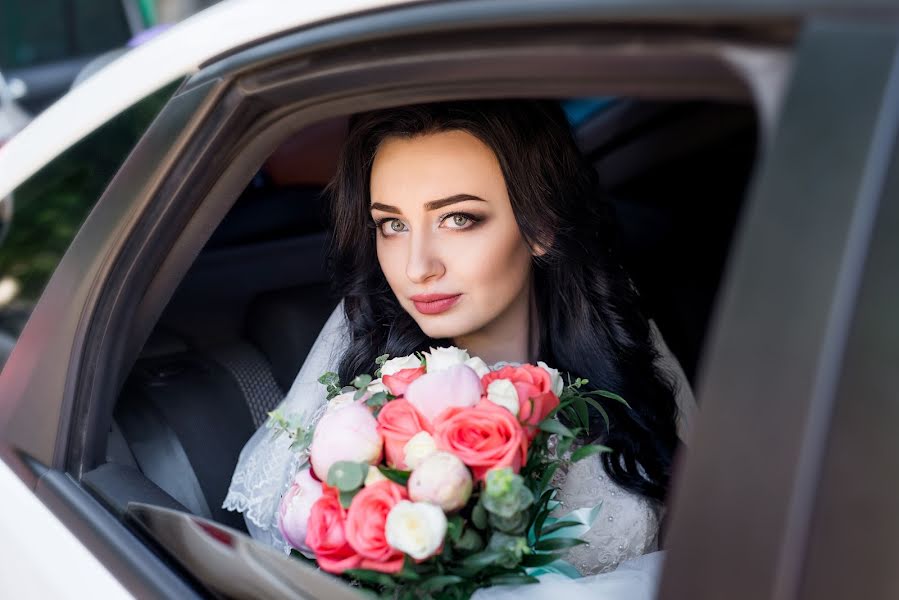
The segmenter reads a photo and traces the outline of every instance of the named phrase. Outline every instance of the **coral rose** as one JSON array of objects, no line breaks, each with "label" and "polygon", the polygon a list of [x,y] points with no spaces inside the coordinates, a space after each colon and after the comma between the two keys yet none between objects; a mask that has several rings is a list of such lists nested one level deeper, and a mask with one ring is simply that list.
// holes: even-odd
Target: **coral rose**
[{"label": "coral rose", "polygon": [[437,372],[429,372],[415,380],[408,388],[405,393],[405,398],[420,411],[425,418],[432,422],[445,410],[451,407],[470,407],[478,403],[482,392],[481,381],[474,370],[463,364],[458,364]]},{"label": "coral rose", "polygon": [[479,481],[483,479],[488,471],[495,468],[510,467],[517,473],[526,460],[528,443],[524,430],[514,415],[504,408],[483,399],[477,406],[465,408],[451,408],[444,412],[434,424],[434,437],[439,449],[452,453],[471,469],[475,479]]},{"label": "coral rose", "polygon": [[365,487],[356,494],[347,513],[345,529],[347,542],[362,558],[360,565],[362,569],[370,569],[386,573],[396,573],[402,570],[404,563],[404,554],[388,544],[385,531],[387,518],[392,508],[400,502],[408,498],[404,487],[388,480]]},{"label": "coral rose", "polygon": [[425,370],[423,367],[404,369],[393,374],[382,375],[382,384],[389,390],[391,394],[398,397],[404,395],[410,384],[421,376],[425,374]]},{"label": "coral rose", "polygon": [[315,558],[322,570],[339,575],[348,569],[359,568],[363,558],[348,544],[345,532],[347,512],[340,504],[337,489],[323,484],[323,493],[312,506],[307,526],[305,544],[315,554]]},{"label": "coral rose", "polygon": [[405,464],[405,452],[404,448],[411,438],[422,431],[430,433],[433,431],[431,424],[411,403],[401,397],[387,403],[381,408],[377,418],[379,432],[384,441],[384,448],[387,462],[389,466],[400,469],[407,469],[409,465]]},{"label": "coral rose", "polygon": [[528,364],[520,366],[507,366],[487,374],[481,379],[484,389],[488,389],[492,382],[504,379],[512,383],[518,395],[519,406],[518,419],[527,426],[532,434],[536,431],[536,427],[559,403],[559,399],[553,390],[553,380],[551,375],[547,370]]}]

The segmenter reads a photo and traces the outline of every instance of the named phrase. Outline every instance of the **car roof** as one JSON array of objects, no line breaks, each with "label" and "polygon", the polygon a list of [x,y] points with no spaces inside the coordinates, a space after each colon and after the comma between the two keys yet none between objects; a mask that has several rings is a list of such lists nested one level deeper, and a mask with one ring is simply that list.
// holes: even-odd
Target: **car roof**
[{"label": "car roof", "polygon": [[162,87],[197,72],[201,66],[215,58],[260,40],[313,23],[393,5],[414,3],[419,0],[330,0],[326,2],[285,2],[281,0],[227,0],[189,18],[121,56],[75,87],[36,118],[0,150],[0,198],[4,197],[55,157],[122,111]]}]

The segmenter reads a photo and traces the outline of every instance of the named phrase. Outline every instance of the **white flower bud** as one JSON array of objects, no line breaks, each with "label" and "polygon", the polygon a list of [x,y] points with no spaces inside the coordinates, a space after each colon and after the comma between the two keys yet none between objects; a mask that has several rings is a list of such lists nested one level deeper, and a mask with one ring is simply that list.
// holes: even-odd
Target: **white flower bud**
[{"label": "white flower bud", "polygon": [[404,461],[409,469],[413,469],[419,465],[425,458],[437,451],[436,443],[431,435],[425,431],[420,432],[411,437],[404,447]]},{"label": "white flower bud", "polygon": [[430,348],[430,352],[425,352],[427,372],[432,373],[448,369],[459,364],[463,364],[471,358],[466,349],[460,349],[453,346],[450,347]]},{"label": "white flower bud", "polygon": [[474,370],[480,378],[482,377],[491,371],[483,360],[479,357],[471,357],[463,363],[468,366]]},{"label": "white flower bud", "polygon": [[377,378],[372,380],[366,388],[366,390],[369,394],[373,395],[380,392],[385,392],[389,393],[388,389],[382,382],[381,378]]},{"label": "white flower bud", "polygon": [[408,555],[416,560],[423,560],[437,553],[442,545],[447,529],[447,520],[445,515],[439,507],[427,503],[411,502],[404,500],[396,504],[390,511],[387,517],[385,527],[385,535],[387,543],[392,547]]},{"label": "white flower bud", "polygon": [[492,402],[509,410],[513,415],[518,416],[520,408],[518,394],[516,389],[511,381],[507,379],[498,379],[493,381],[488,385],[487,392],[487,399]]},{"label": "white flower bud", "polygon": [[564,388],[564,382],[558,370],[550,367],[544,362],[538,360],[538,366],[544,369],[550,375],[552,388],[553,393],[557,396],[560,396]]},{"label": "white flower bud", "polygon": [[413,369],[421,366],[421,362],[419,358],[413,354],[402,357],[391,358],[384,363],[381,367],[381,375],[393,375],[402,370],[407,369]]},{"label": "white flower bud", "polygon": [[418,502],[426,502],[437,505],[446,512],[451,512],[464,506],[471,494],[472,488],[472,479],[470,471],[458,457],[448,452],[438,451],[425,458],[413,471],[408,482],[409,495],[412,500]]}]

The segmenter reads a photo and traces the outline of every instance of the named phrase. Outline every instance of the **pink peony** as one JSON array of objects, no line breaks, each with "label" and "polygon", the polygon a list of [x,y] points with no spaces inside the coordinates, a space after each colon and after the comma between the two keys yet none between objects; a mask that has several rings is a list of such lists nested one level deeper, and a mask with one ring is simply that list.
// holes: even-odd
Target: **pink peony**
[{"label": "pink peony", "polygon": [[453,407],[468,407],[476,405],[479,401],[482,391],[481,382],[475,371],[466,365],[459,364],[437,372],[426,373],[411,383],[405,392],[405,398],[429,421],[433,423],[438,416],[447,409]]},{"label": "pink peony", "polygon": [[343,406],[336,410],[326,412],[316,426],[310,448],[310,460],[315,474],[321,481],[327,481],[328,471],[335,462],[346,461],[375,464],[381,460],[383,441],[379,433],[376,419],[365,405],[355,403]]},{"label": "pink peony", "polygon": [[425,374],[425,370],[422,366],[415,368],[410,368],[401,370],[391,375],[384,375],[382,378],[383,385],[389,390],[391,394],[398,397],[404,395],[409,385],[418,378]]},{"label": "pink peony", "polygon": [[432,454],[426,458],[413,470],[408,483],[409,494],[411,499],[416,502],[426,502],[439,506],[444,512],[451,512],[461,508],[465,505],[471,494],[473,485],[471,473],[462,461],[452,453],[441,451]]},{"label": "pink peony", "polygon": [[282,498],[279,506],[278,521],[278,528],[286,542],[296,549],[306,552],[312,551],[306,544],[307,527],[312,506],[322,494],[322,483],[313,478],[309,469],[301,469],[294,478],[293,482]]}]

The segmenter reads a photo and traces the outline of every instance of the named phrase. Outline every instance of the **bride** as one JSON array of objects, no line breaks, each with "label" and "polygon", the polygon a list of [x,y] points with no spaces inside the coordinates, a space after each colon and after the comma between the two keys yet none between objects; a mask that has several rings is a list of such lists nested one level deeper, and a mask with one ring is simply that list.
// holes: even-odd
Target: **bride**
[{"label": "bride", "polygon": [[[330,265],[342,300],[322,331],[280,410],[315,420],[325,400],[325,388],[316,381],[321,372],[336,370],[345,384],[357,374],[374,372],[378,355],[403,356],[438,345],[457,345],[493,364],[543,361],[563,372],[590,380],[589,386],[613,391],[626,398],[630,408],[608,402],[610,428],[595,414],[590,431],[614,452],[579,461],[557,476],[562,513],[602,502],[600,517],[583,537],[589,544],[572,549],[566,558],[586,578],[565,581],[547,576],[572,595],[625,589],[628,597],[651,596],[659,554],[638,558],[659,549],[659,531],[676,448],[694,406],[685,378],[649,320],[641,313],[637,291],[615,256],[615,229],[607,203],[599,196],[595,173],[579,153],[562,110],[552,101],[459,101],[388,109],[354,117],[331,185],[333,238]],[[224,507],[243,512],[252,537],[286,550],[277,527],[277,503],[300,465],[286,437],[272,438],[270,429],[260,428],[242,451]],[[515,590],[516,596],[546,593],[543,584]],[[503,595],[503,589],[490,588],[479,595]]]}]

